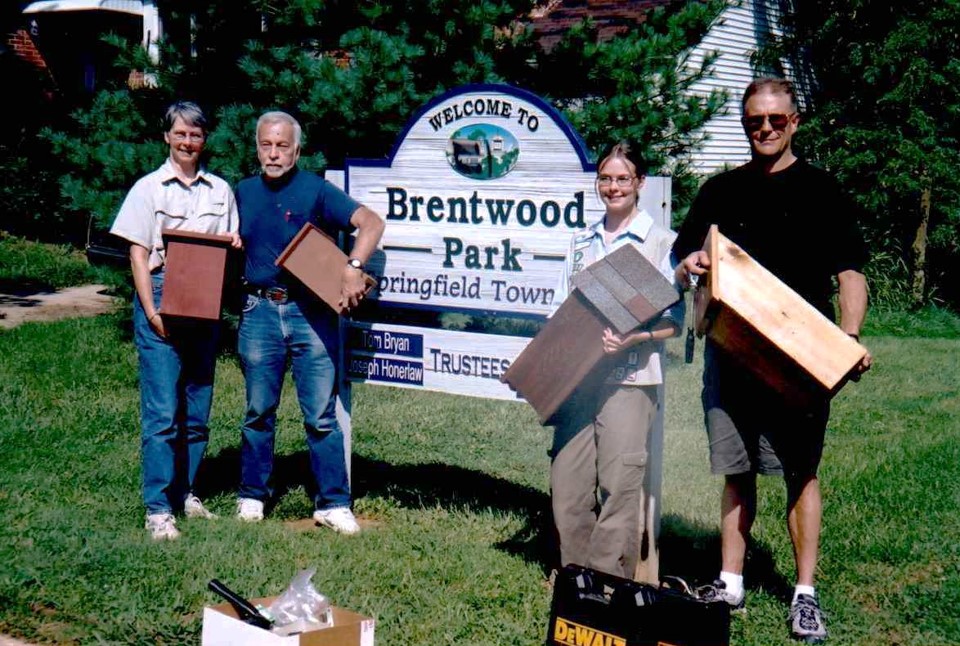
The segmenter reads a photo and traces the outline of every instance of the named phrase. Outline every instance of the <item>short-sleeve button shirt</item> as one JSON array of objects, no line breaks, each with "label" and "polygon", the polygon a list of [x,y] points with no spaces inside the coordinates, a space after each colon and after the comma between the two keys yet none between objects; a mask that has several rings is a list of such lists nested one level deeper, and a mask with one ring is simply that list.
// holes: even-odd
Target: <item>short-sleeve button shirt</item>
[{"label": "short-sleeve button shirt", "polygon": [[161,233],[163,229],[170,229],[213,234],[222,234],[239,232],[239,220],[236,202],[232,191],[225,180],[201,168],[193,182],[185,184],[177,176],[172,162],[168,159],[159,168],[138,180],[127,195],[110,230],[112,234],[149,250],[148,268],[152,271],[164,265],[165,253]]}]

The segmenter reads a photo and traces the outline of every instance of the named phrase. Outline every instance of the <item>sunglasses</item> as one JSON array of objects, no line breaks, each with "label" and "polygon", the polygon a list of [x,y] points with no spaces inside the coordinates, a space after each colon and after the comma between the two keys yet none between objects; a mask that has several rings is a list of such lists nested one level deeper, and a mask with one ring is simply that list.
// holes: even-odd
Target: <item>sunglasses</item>
[{"label": "sunglasses", "polygon": [[785,130],[787,126],[796,114],[796,112],[786,114],[774,114],[745,116],[741,120],[742,124],[748,132],[754,132],[762,129],[765,121],[769,121],[770,127],[774,130],[781,131]]}]

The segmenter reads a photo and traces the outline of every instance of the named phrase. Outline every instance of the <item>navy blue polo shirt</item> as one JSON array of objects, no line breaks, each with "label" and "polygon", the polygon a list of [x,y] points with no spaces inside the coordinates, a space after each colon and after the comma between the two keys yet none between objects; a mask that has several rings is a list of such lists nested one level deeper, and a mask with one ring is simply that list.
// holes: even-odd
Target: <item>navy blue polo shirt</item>
[{"label": "navy blue polo shirt", "polygon": [[268,181],[262,176],[247,178],[238,183],[235,192],[240,219],[240,233],[246,252],[244,275],[246,282],[255,287],[289,286],[298,282],[275,264],[276,260],[306,222],[311,222],[335,239],[340,231],[353,231],[349,220],[360,204],[344,192],[315,173],[295,169],[276,181]]}]

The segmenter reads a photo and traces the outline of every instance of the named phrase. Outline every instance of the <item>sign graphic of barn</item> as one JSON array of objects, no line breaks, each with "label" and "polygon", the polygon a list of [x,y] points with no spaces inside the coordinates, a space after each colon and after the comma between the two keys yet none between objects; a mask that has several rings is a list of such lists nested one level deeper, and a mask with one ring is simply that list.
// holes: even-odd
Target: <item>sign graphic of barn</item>
[{"label": "sign graphic of barn", "polygon": [[467,178],[483,180],[503,177],[513,169],[517,162],[520,152],[519,144],[511,132],[498,126],[484,123],[477,123],[456,130],[448,141],[446,152],[448,162],[455,171]]}]

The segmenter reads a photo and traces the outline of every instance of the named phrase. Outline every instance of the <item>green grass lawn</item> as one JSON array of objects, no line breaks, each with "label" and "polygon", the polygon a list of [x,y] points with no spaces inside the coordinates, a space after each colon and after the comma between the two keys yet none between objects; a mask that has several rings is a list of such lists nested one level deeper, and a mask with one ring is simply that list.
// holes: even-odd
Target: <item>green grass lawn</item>
[{"label": "green grass lawn", "polygon": [[[279,501],[263,524],[243,524],[233,518],[244,388],[233,356],[224,355],[219,366],[211,442],[200,491],[222,517],[216,521],[181,520],[182,540],[155,545],[144,532],[139,486],[137,359],[124,313],[97,318],[25,325],[0,335],[0,631],[38,642],[101,644],[198,644],[203,606],[219,600],[204,587],[214,576],[248,597],[275,594],[302,568],[316,567],[315,585],[340,605],[377,617],[378,645],[450,644],[493,645],[543,643],[551,594],[544,582],[551,563],[547,484],[549,436],[526,405],[372,386],[355,387],[353,476],[357,511],[368,527],[359,537],[343,537],[299,521],[310,516],[311,504],[302,487],[306,467],[302,425],[289,383],[280,412],[278,446]],[[825,495],[824,534],[818,586],[834,644],[960,644],[960,367],[956,326],[942,326],[944,337],[914,334],[899,318],[896,338],[879,325],[865,341],[877,357],[874,371],[836,397],[821,475]],[[720,481],[709,476],[699,400],[699,364],[685,365],[673,358],[668,385],[661,571],[701,583],[714,578],[719,560],[717,528]],[[761,485],[759,517],[747,567],[749,612],[733,620],[733,644],[786,645],[786,597],[794,581],[791,550],[783,519],[784,487],[768,478]]]}]

